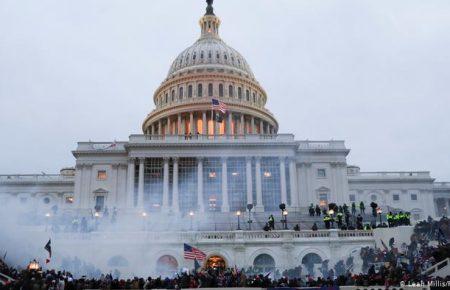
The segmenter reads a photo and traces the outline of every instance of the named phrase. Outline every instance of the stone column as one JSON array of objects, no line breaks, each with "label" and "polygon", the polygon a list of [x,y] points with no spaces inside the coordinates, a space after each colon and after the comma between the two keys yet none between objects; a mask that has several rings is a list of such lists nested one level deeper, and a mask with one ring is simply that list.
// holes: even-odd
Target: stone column
[{"label": "stone column", "polygon": [[227,160],[226,158],[222,158],[222,212],[229,212],[230,209],[229,204],[228,192],[227,167]]},{"label": "stone column", "polygon": [[171,128],[170,117],[167,117],[166,131],[166,135],[171,135],[171,130],[170,132]]},{"label": "stone column", "polygon": [[162,122],[161,118],[158,122],[158,135],[163,135],[162,130]]},{"label": "stone column", "polygon": [[262,119],[260,119],[259,127],[260,129],[260,134],[263,135],[264,133],[264,123]]},{"label": "stone column", "polygon": [[189,123],[190,121],[189,125],[190,123],[190,134],[193,135],[195,134],[194,127],[194,117],[193,112],[190,112],[190,118]]},{"label": "stone column", "polygon": [[151,126],[151,135],[155,135],[155,130],[153,122],[150,126]]},{"label": "stone column", "polygon": [[229,112],[228,115],[228,121],[226,127],[226,134],[228,135],[232,135],[232,118],[233,116],[231,112]]},{"label": "stone column", "polygon": [[198,158],[197,159],[197,170],[198,168],[197,177],[197,200],[198,208],[199,212],[204,212],[204,206],[203,187],[203,159],[204,158],[200,157]]},{"label": "stone column", "polygon": [[281,157],[279,161],[280,173],[280,181],[281,199],[281,203],[284,203],[286,206],[287,204],[287,191],[286,180],[285,161],[285,157]]},{"label": "stone column", "polygon": [[139,158],[139,171],[138,190],[138,198],[137,207],[139,208],[143,208],[144,206],[143,202],[144,200],[144,169],[145,158]]},{"label": "stone column", "polygon": [[162,210],[164,211],[168,211],[169,207],[169,158],[163,158],[163,193]]},{"label": "stone column", "polygon": [[179,212],[179,198],[178,179],[178,158],[173,158],[173,195],[172,200],[173,198],[172,204],[173,202],[172,207],[173,211],[177,213]]},{"label": "stone column", "polygon": [[251,157],[247,157],[246,160],[246,177],[247,195],[247,204],[253,204],[253,193],[252,174],[252,159]]},{"label": "stone column", "polygon": [[212,127],[212,133],[213,131],[212,135],[215,135],[213,136],[217,135],[216,129],[217,125],[214,118],[215,114],[215,112],[213,111],[211,111],[211,115]]},{"label": "stone column", "polygon": [[129,158],[128,160],[127,177],[128,181],[127,182],[127,207],[129,208],[133,208],[134,206],[134,190],[135,184],[134,186],[135,180],[135,158]]},{"label": "stone column", "polygon": [[261,159],[260,157],[256,157],[255,171],[256,177],[256,196],[257,200],[256,202],[255,211],[259,212],[263,212],[264,210],[263,200],[262,195],[262,189],[261,170]]},{"label": "stone column", "polygon": [[251,120],[251,134],[255,134],[256,129],[255,126],[255,119],[252,115]]},{"label": "stone column", "polygon": [[298,193],[297,178],[297,173],[296,162],[295,158],[290,158],[289,161],[289,168],[290,186],[291,206],[294,210],[298,209],[299,207],[298,201],[299,201]]},{"label": "stone column", "polygon": [[241,114],[240,119],[240,133],[241,135],[245,135],[245,119],[244,114]]},{"label": "stone column", "polygon": [[179,113],[177,117],[177,130],[176,134],[179,135],[183,135],[183,133],[181,131],[181,114]]},{"label": "stone column", "polygon": [[204,135],[208,135],[207,129],[208,131],[207,120],[206,111],[203,111],[202,114],[202,134]]}]

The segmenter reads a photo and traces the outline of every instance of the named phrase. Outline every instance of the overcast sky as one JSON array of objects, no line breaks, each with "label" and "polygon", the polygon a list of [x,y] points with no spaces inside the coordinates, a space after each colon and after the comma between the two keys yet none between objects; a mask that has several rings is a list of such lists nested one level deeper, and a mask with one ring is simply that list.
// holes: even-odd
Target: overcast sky
[{"label": "overcast sky", "polygon": [[[299,0],[215,0],[215,13],[222,19],[221,36],[231,46],[240,51],[250,64],[257,78],[268,93],[268,107],[278,119],[281,133],[294,133],[297,139],[322,140],[343,139],[351,150],[347,163],[359,165],[363,171],[428,170],[439,180],[450,180],[450,1],[420,0],[327,1]],[[74,166],[75,160],[71,153],[78,141],[100,141],[127,140],[131,133],[141,133],[142,120],[154,107],[151,95],[165,77],[173,59],[199,36],[198,20],[204,14],[205,0],[0,0],[0,173],[56,173],[64,166]]]}]

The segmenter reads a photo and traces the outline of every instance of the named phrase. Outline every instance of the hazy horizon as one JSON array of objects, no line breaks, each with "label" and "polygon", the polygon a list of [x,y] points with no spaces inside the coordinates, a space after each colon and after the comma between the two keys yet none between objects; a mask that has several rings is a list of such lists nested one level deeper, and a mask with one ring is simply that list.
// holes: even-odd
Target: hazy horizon
[{"label": "hazy horizon", "polygon": [[[215,0],[215,12],[221,19],[220,35],[225,42],[240,52],[248,61],[257,79],[268,93],[267,107],[277,118],[281,133],[294,133],[297,140],[345,140],[350,151],[347,164],[360,166],[362,171],[428,171],[440,181],[450,180],[450,33],[450,2],[442,0],[364,1],[357,0],[323,1],[293,0]],[[76,0],[1,0],[0,7],[0,174],[56,173],[62,168],[76,165],[71,152],[79,141],[126,141],[130,134],[141,133],[141,124],[147,114],[154,108],[153,93],[164,79],[174,58],[199,37],[198,19],[205,13],[205,0],[131,0]]]}]

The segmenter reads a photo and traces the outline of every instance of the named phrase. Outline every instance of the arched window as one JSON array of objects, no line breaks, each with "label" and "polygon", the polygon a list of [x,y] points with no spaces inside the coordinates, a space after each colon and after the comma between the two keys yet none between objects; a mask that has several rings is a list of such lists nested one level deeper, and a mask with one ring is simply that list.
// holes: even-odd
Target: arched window
[{"label": "arched window", "polygon": [[220,57],[220,55],[218,51],[216,54],[216,58],[219,59]]},{"label": "arched window", "polygon": [[223,97],[224,95],[224,91],[223,84],[219,84],[219,97]]},{"label": "arched window", "polygon": [[230,98],[233,97],[234,97],[234,89],[232,85],[229,85],[228,92],[228,94]]},{"label": "arched window", "polygon": [[228,60],[228,58],[227,54],[224,54],[224,59],[227,60]]},{"label": "arched window", "polygon": [[257,94],[253,93],[253,102],[256,103],[256,95]]},{"label": "arched window", "polygon": [[211,82],[208,86],[208,96],[212,97],[213,95],[213,85]]},{"label": "arched window", "polygon": [[168,103],[168,95],[166,92],[165,97],[165,103]]},{"label": "arched window", "polygon": [[175,99],[175,90],[172,90],[171,95],[171,99],[173,103]]},{"label": "arched window", "polygon": [[309,253],[302,258],[302,263],[308,272],[309,275],[314,275],[315,265],[323,263],[322,262],[322,260],[320,256],[315,253]]},{"label": "arched window", "polygon": [[156,270],[158,274],[164,276],[162,277],[166,277],[172,275],[178,271],[179,264],[178,263],[176,259],[172,256],[168,255],[164,255],[157,260],[156,265]]},{"label": "arched window", "polygon": [[259,254],[255,259],[253,263],[253,267],[262,273],[272,272],[275,268],[275,262],[272,256],[271,256],[267,254]]},{"label": "arched window", "polygon": [[248,90],[246,90],[246,100],[249,101],[250,101],[250,91]]},{"label": "arched window", "polygon": [[179,90],[179,99],[181,100],[183,98],[184,94],[183,87],[180,87]]},{"label": "arched window", "polygon": [[198,84],[197,92],[197,96],[200,97],[204,96],[203,95],[203,91],[202,91],[203,89],[202,84]]},{"label": "arched window", "polygon": [[203,59],[204,57],[204,52],[202,50],[201,53],[200,58]]},{"label": "arched window", "polygon": [[193,89],[192,85],[189,85],[188,88],[188,97],[191,98],[192,98],[193,94]]},{"label": "arched window", "polygon": [[240,87],[238,87],[238,99],[240,99],[241,101],[242,97],[242,88]]},{"label": "arched window", "polygon": [[211,59],[212,57],[212,53],[210,50],[208,53],[208,58]]},{"label": "arched window", "polygon": [[193,55],[193,60],[197,59],[196,58],[196,52],[194,52]]}]

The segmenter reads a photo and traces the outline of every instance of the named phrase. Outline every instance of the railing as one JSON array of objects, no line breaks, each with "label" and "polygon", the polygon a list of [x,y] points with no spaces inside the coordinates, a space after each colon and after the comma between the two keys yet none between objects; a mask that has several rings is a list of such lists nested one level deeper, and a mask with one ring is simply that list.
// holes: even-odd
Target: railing
[{"label": "railing", "polygon": [[[423,270],[422,274],[427,276],[431,276],[437,272],[445,267],[450,267],[450,258],[446,258],[448,259],[443,260],[424,271]],[[450,273],[450,270],[449,271]]]},{"label": "railing", "polygon": [[328,141],[300,141],[299,144],[299,149],[310,150],[317,150],[342,149],[346,149],[344,141],[336,140],[338,141],[330,140]]},{"label": "railing", "polygon": [[198,243],[231,242],[242,241],[240,242],[275,241],[279,241],[288,240],[294,242],[307,242],[313,239],[329,239],[339,240],[343,238],[359,238],[363,240],[372,240],[373,235],[372,231],[342,231],[334,230],[300,231],[298,232],[290,230],[286,231],[226,231],[198,232],[194,231],[190,232],[148,232],[144,231],[136,232],[102,232],[80,233],[54,233],[55,238],[68,239],[94,239],[98,237],[103,239],[112,240],[116,240],[121,238],[128,239],[131,237],[156,242],[179,242],[186,241]]},{"label": "railing", "polygon": [[450,189],[450,182],[435,182],[434,184],[434,188]]},{"label": "railing", "polygon": [[169,143],[186,143],[190,142],[194,143],[215,142],[237,142],[241,141],[264,142],[272,141],[279,142],[294,141],[294,135],[290,134],[257,134],[235,135],[216,135],[189,134],[185,135],[130,135],[130,143],[162,143],[160,142]]},{"label": "railing", "polygon": [[426,171],[405,171],[391,172],[385,171],[387,172],[360,172],[357,174],[355,174],[355,176],[366,177],[426,177],[430,178],[430,172]]},{"label": "railing", "polygon": [[0,182],[37,182],[70,181],[74,181],[74,176],[70,176],[55,174],[26,174],[24,175],[14,174],[12,175],[0,175]]}]

